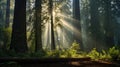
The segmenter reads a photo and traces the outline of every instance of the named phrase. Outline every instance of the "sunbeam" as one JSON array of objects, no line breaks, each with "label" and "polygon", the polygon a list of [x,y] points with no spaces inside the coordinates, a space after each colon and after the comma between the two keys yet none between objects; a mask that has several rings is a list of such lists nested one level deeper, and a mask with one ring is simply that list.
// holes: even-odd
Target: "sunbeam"
[{"label": "sunbeam", "polygon": [[[73,35],[77,37],[75,38],[81,39],[81,34],[80,30],[73,26],[73,22],[76,21],[76,20],[70,17],[68,17],[62,14],[57,14],[61,17],[62,17],[64,18],[60,19],[60,22],[55,23],[55,19],[56,15],[54,11],[53,13],[54,19],[53,17],[54,21],[54,27],[55,25],[54,30],[55,36],[54,34],[55,38],[55,43],[59,48],[63,47],[61,48],[69,48],[67,47],[71,45],[70,44],[74,41],[71,40],[75,40],[73,37]],[[48,48],[46,47],[50,47],[51,43],[51,32],[50,34],[51,30],[50,28],[51,24],[50,23],[46,23],[48,24],[45,24],[45,30],[43,31],[46,31],[42,34],[44,35],[43,38],[44,42],[43,40],[44,45],[47,45],[44,47]],[[76,35],[74,35],[75,32]]]},{"label": "sunbeam", "polygon": [[49,47],[50,47],[50,23],[46,23],[45,26],[45,30],[43,32],[42,36],[43,48],[45,49]]},{"label": "sunbeam", "polygon": [[64,21],[66,20],[60,20],[63,22],[63,26],[70,31],[76,33],[78,37],[82,37],[80,36],[81,34],[80,30],[79,30],[73,26],[73,25],[68,22]]}]

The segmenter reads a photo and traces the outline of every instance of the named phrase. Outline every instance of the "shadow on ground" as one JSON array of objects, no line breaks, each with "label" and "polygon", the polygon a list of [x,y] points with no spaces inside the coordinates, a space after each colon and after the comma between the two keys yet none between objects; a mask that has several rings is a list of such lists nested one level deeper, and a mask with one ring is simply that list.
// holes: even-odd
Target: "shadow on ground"
[{"label": "shadow on ground", "polygon": [[119,61],[115,62],[111,62],[99,61],[93,61],[89,58],[50,58],[42,59],[33,58],[31,59],[32,58],[28,59],[12,58],[3,58],[1,59],[0,57],[0,67],[120,67]]}]

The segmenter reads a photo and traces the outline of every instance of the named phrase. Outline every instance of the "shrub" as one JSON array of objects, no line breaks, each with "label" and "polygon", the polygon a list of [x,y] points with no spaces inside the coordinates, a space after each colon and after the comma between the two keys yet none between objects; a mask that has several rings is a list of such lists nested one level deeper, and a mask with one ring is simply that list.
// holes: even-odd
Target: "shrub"
[{"label": "shrub", "polygon": [[111,58],[110,53],[109,55],[108,51],[102,50],[102,52],[100,54],[100,59],[105,60],[110,60]]},{"label": "shrub", "polygon": [[108,51],[108,52],[110,55],[112,59],[113,60],[117,60],[119,57],[120,53],[119,49],[116,48],[118,47],[113,46],[115,47],[110,48]]},{"label": "shrub", "polygon": [[91,58],[92,59],[98,60],[100,57],[100,53],[95,49],[97,48],[93,48],[88,54],[87,56]]}]

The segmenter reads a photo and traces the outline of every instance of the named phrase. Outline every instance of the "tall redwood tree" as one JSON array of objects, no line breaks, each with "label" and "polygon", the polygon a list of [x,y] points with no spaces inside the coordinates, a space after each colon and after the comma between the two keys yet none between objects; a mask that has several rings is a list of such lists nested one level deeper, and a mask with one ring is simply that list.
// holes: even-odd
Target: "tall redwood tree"
[{"label": "tall redwood tree", "polygon": [[35,3],[35,18],[36,16],[35,23],[35,51],[38,51],[42,49],[42,41],[41,36],[42,38],[41,33],[42,33],[41,24],[42,23],[41,16],[42,7],[41,3],[42,5],[42,0],[36,0]]},{"label": "tall redwood tree", "polygon": [[17,52],[22,52],[22,53],[27,51],[27,43],[26,39],[27,41],[26,34],[26,0],[15,0],[15,4],[14,17],[13,21],[12,34],[11,42],[10,49],[15,50]]}]

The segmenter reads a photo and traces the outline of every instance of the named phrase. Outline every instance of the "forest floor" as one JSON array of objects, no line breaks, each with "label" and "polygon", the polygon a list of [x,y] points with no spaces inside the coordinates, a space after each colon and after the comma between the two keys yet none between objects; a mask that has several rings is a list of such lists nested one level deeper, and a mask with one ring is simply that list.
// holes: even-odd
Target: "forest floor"
[{"label": "forest floor", "polygon": [[[25,59],[27,58],[20,59],[22,58],[0,58],[0,67],[120,67],[120,61],[106,61],[100,60],[94,61],[89,58],[49,58],[43,59],[31,58],[27,59],[29,58]],[[9,64],[8,62],[9,60]]]},{"label": "forest floor", "polygon": [[44,63],[40,64],[42,63],[38,64],[25,64],[21,67],[25,66],[23,67],[120,67],[120,65],[117,63],[105,62],[91,61],[86,61],[82,62],[81,60],[81,62],[75,61],[76,62],[72,62],[64,63],[66,62],[54,63]]}]

